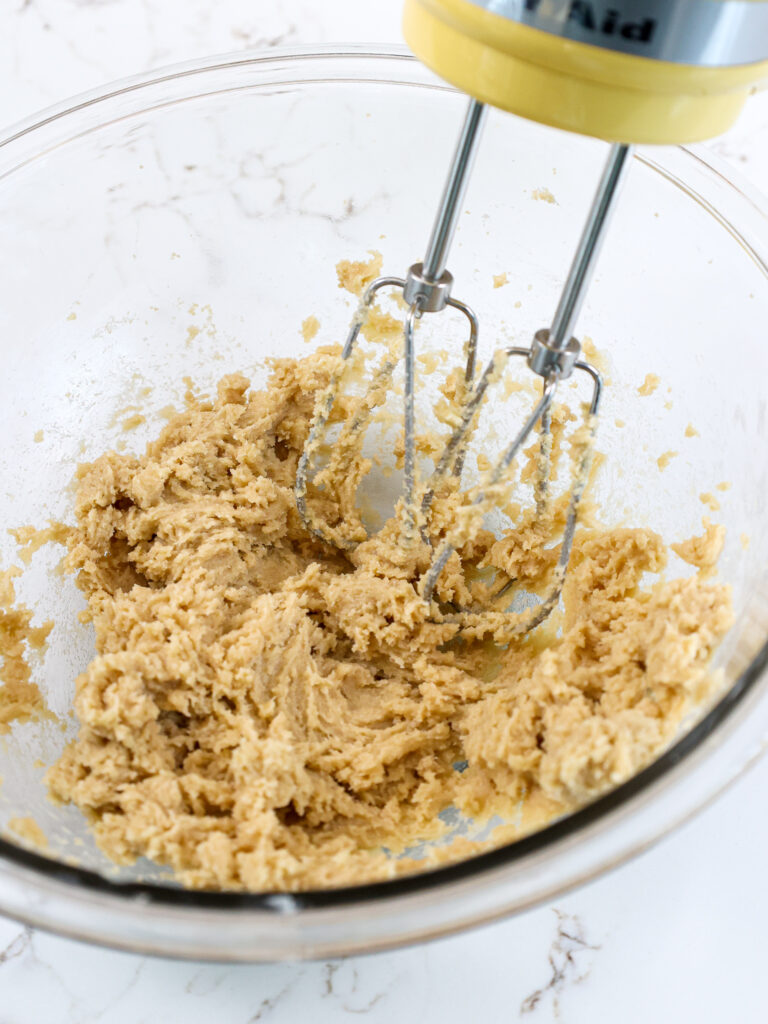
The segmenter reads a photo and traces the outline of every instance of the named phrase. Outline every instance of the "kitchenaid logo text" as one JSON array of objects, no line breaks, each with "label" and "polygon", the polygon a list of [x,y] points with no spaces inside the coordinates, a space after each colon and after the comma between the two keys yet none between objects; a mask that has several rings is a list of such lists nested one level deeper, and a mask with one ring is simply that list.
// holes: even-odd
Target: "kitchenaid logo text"
[{"label": "kitchenaid logo text", "polygon": [[[558,20],[562,20],[563,24],[578,26],[582,29],[608,37],[619,37],[632,42],[648,43],[652,41],[657,25],[656,19],[648,17],[629,20],[623,17],[621,11],[611,7],[604,9],[589,0],[570,0],[570,3],[558,4]],[[550,16],[551,4],[544,0],[524,0],[524,9],[527,14]]]}]

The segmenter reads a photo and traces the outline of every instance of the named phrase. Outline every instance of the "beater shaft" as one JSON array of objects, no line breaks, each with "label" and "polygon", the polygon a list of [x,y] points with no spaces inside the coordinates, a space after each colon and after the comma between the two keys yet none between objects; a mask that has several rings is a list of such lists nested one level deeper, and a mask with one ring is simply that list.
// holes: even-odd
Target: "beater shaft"
[{"label": "beater shaft", "polygon": [[446,268],[449,249],[453,239],[484,124],[487,111],[485,105],[472,99],[469,104],[427,247],[423,263],[423,276],[430,281],[438,281]]},{"label": "beater shaft", "polygon": [[611,148],[561,294],[550,328],[536,332],[528,361],[530,368],[544,378],[554,371],[563,379],[569,375],[580,351],[579,343],[573,338],[573,331],[586,295],[606,232],[623,181],[630,163],[633,147],[615,143]]},{"label": "beater shaft", "polygon": [[562,349],[572,334],[583,303],[606,232],[606,228],[614,208],[619,191],[631,161],[632,147],[624,144],[613,144],[602,175],[550,328],[550,345],[556,349]]}]

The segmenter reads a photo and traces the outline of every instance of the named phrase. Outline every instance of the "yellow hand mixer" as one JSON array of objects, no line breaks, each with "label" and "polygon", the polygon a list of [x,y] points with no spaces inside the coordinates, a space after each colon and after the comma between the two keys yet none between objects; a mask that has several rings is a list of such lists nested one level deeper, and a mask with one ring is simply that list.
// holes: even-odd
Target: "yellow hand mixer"
[{"label": "yellow hand mixer", "polygon": [[[597,369],[581,359],[581,345],[573,333],[634,145],[684,143],[710,138],[730,128],[750,92],[768,80],[768,0],[405,0],[404,35],[413,52],[436,73],[471,97],[423,260],[410,266],[405,277],[378,277],[367,286],[343,349],[340,367],[319,399],[296,477],[296,504],[307,529],[328,544],[350,549],[358,540],[313,513],[308,487],[313,459],[327,435],[343,376],[375,296],[384,289],[396,288],[407,308],[404,324],[403,540],[411,544],[418,529],[426,539],[424,525],[437,489],[460,480],[466,447],[483,400],[508,359],[519,356],[542,381],[541,396],[480,487],[474,489],[471,502],[480,508],[509,475],[512,464],[534,430],[540,430],[536,512],[544,511],[551,449],[550,415],[558,386],[576,371],[589,375],[591,386],[587,423],[593,428],[600,402],[601,380]],[[446,264],[489,104],[547,125],[609,141],[612,145],[551,324],[536,332],[529,348],[511,347],[498,352],[478,379],[474,379],[479,320],[469,306],[452,296],[453,279]],[[469,322],[461,412],[430,478],[417,489],[416,462],[414,329],[420,317],[450,307],[462,312]],[[552,587],[542,601],[524,615],[510,615],[510,635],[523,633],[542,622],[558,602],[570,554],[592,446],[586,443],[575,473]],[[365,429],[385,395],[399,358],[391,355],[384,360],[336,442],[343,446]],[[419,591],[444,622],[447,612],[434,604],[438,582],[454,548],[448,538],[434,548],[429,566],[419,580]],[[493,596],[506,595],[515,580],[508,580]]]}]

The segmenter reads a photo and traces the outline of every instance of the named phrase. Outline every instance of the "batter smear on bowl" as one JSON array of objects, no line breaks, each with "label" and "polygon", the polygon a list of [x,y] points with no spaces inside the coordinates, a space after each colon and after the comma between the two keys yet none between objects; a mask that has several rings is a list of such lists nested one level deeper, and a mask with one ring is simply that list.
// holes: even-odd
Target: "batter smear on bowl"
[{"label": "batter smear on bowl", "polygon": [[[101,849],[121,864],[144,856],[171,867],[184,885],[218,889],[291,890],[368,881],[423,868],[428,861],[391,855],[440,831],[439,813],[451,805],[475,819],[518,811],[517,834],[579,806],[638,771],[672,738],[683,714],[712,688],[709,658],[731,623],[729,589],[704,577],[662,580],[667,547],[651,529],[578,529],[559,611],[530,635],[502,644],[434,617],[415,586],[432,556],[425,542],[402,547],[397,516],[347,555],[311,536],[297,513],[293,485],[316,400],[338,362],[338,349],[328,347],[299,360],[275,359],[265,391],[252,391],[242,375],[224,377],[212,402],[188,396],[188,403],[140,457],[110,452],[79,470],[75,526],[69,534],[68,564],[85,596],[96,633],[96,655],[77,683],[78,736],[47,774],[51,794],[85,811]],[[437,597],[444,605],[480,591],[483,577],[494,566],[533,595],[545,589],[558,553],[523,514],[501,538],[481,526],[469,532],[440,580]],[[354,532],[360,523],[350,479],[360,467],[355,465],[312,498],[329,518]],[[448,491],[436,497],[429,530],[438,537],[458,513],[462,498]],[[443,859],[467,855],[472,845],[458,840],[432,854]]]}]

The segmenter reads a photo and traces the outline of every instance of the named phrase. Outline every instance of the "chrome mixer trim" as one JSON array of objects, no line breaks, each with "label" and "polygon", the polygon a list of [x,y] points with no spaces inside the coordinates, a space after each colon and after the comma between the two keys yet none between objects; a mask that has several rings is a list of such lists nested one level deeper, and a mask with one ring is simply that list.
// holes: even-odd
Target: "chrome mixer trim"
[{"label": "chrome mixer trim", "polygon": [[575,42],[588,44],[617,52],[669,62],[708,67],[720,67],[748,64],[768,59],[768,3],[763,0],[468,0],[474,5],[507,19]]}]

